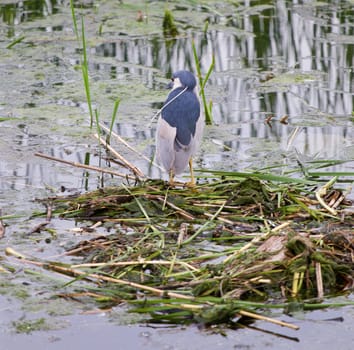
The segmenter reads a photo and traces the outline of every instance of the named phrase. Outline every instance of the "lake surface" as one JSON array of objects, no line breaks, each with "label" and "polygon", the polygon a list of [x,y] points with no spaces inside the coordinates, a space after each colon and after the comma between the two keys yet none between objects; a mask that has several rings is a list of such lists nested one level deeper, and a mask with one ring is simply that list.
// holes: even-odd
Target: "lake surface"
[{"label": "lake surface", "polygon": [[[310,167],[314,162],[339,161],[321,171],[354,172],[354,120],[353,110],[354,92],[354,1],[299,2],[295,1],[249,1],[233,3],[226,1],[181,1],[177,4],[160,1],[121,1],[107,0],[77,2],[77,14],[84,17],[92,101],[101,121],[109,125],[115,100],[121,99],[114,130],[149,159],[154,158],[154,140],[156,120],[151,121],[167,96],[166,86],[173,71],[184,69],[195,71],[192,44],[194,39],[203,74],[207,73],[214,55],[215,67],[206,87],[207,100],[213,103],[213,125],[206,127],[203,144],[196,160],[196,168],[243,171],[272,167],[276,173],[294,172],[301,177],[300,163]],[[97,174],[36,157],[34,153],[39,152],[70,161],[108,166],[99,156],[100,150],[90,125],[88,107],[79,64],[82,57],[82,51],[74,33],[69,0],[28,1],[0,0],[0,209],[6,225],[5,237],[0,240],[0,266],[14,265],[5,258],[5,248],[10,246],[27,255],[54,260],[71,244],[86,238],[75,232],[75,222],[55,220],[50,225],[55,232],[31,233],[41,219],[28,219],[34,211],[44,209],[34,200],[63,192],[91,190],[101,186],[102,180]],[[21,264],[12,273],[0,272],[0,337],[2,349],[35,348],[61,349],[65,346],[96,348],[100,345],[124,347],[128,349],[257,349],[261,348],[278,349],[351,349],[354,339],[354,311],[351,307],[305,313],[293,318],[280,314],[275,316],[300,326],[300,331],[291,331],[260,322],[254,324],[263,331],[248,329],[227,332],[227,337],[192,326],[184,329],[125,325],[132,321],[118,308],[109,313],[87,315],[85,305],[63,300],[59,302],[50,297],[68,281],[51,275],[46,275]],[[149,177],[167,177],[161,170],[118,143],[113,145]],[[36,320],[42,317],[51,319],[48,329],[27,334],[16,334],[16,325],[25,320]],[[161,29],[165,6],[172,11],[180,34],[175,38],[165,38]],[[104,185],[119,184],[122,180],[105,176]],[[353,293],[328,302],[353,300]],[[117,171],[125,172],[125,168],[112,164]],[[349,187],[348,181],[340,186]]]}]

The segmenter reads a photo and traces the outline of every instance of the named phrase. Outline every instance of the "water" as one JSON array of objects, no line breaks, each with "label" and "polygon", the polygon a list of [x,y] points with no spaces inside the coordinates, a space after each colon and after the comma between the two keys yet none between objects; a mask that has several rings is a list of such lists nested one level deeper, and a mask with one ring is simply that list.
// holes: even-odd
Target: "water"
[{"label": "water", "polygon": [[[353,85],[354,15],[352,2],[337,2],[257,1],[236,3],[210,1],[207,6],[188,1],[168,5],[173,12],[181,34],[179,38],[166,40],[161,34],[162,2],[112,1],[88,1],[76,11],[85,14],[85,31],[88,44],[92,98],[102,121],[109,123],[115,98],[121,98],[115,131],[150,159],[154,153],[155,123],[149,124],[166,97],[165,86],[172,72],[179,69],[195,69],[191,43],[193,37],[205,73],[215,55],[215,69],[206,88],[207,99],[213,101],[214,126],[207,127],[197,163],[198,167],[233,170],[247,170],[274,165],[285,165],[287,169],[298,169],[298,162],[333,159],[346,161],[327,170],[354,172]],[[27,217],[42,207],[31,200],[60,192],[62,186],[68,191],[93,189],[100,185],[100,179],[95,174],[38,158],[33,153],[41,152],[72,161],[98,165],[98,146],[89,128],[88,112],[81,74],[77,67],[80,60],[80,52],[72,28],[71,13],[68,0],[16,1],[0,1],[0,205],[3,215],[22,215],[17,219],[6,219],[6,235],[0,242],[1,257],[8,245],[24,253],[42,258],[56,258],[68,244],[87,238],[73,233],[76,223],[56,220],[51,225],[55,232],[29,233],[41,219],[28,221]],[[186,349],[193,338],[193,348],[294,348],[330,349],[334,343],[341,349],[349,349],[353,339],[353,310],[348,308],[307,313],[287,321],[300,324],[300,332],[287,331],[257,321],[256,327],[292,338],[297,337],[301,343],[267,333],[248,330],[229,331],[227,338],[199,330],[195,327],[169,330],[120,325],[128,321],[118,310],[105,314],[79,316],[86,308],[67,301],[58,307],[50,298],[57,290],[57,277],[46,279],[20,264],[16,274],[4,274],[4,280],[11,285],[1,289],[1,339],[5,349],[45,346],[49,348],[62,348],[68,344],[83,345],[83,338],[88,339],[87,345],[93,348],[92,329],[99,330],[94,338],[105,344],[113,339],[121,345],[126,341],[126,348]],[[44,317],[51,315],[50,330],[29,335],[15,335],[13,322]],[[166,175],[117,143],[116,148],[152,178]],[[117,184],[121,180],[105,177],[105,184]],[[137,23],[138,10],[146,16],[146,20]],[[343,322],[324,320],[343,316]],[[288,115],[288,124],[282,124],[279,119]],[[202,32],[207,19],[209,23],[207,33]],[[271,116],[271,126],[264,121]],[[7,50],[16,39],[20,41]]]}]

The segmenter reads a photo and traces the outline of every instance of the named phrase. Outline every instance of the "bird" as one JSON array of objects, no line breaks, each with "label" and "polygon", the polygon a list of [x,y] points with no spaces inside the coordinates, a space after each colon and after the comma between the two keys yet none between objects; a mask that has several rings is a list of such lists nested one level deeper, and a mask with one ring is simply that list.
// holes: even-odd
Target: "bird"
[{"label": "bird", "polygon": [[157,123],[156,138],[156,152],[158,161],[169,174],[169,181],[170,185],[175,185],[174,177],[184,171],[189,163],[191,181],[186,184],[190,186],[195,186],[195,181],[193,169],[192,158],[198,149],[202,138],[204,124],[204,120],[201,109],[196,78],[190,71],[185,70],[181,70],[173,73],[169,86],[171,90],[161,110],[160,116]]}]

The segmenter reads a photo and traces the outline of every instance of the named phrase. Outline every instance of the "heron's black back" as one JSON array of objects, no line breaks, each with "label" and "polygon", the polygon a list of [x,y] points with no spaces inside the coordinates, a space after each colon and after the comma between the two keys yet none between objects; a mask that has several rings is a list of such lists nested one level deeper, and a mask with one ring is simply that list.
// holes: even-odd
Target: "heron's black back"
[{"label": "heron's black back", "polygon": [[188,146],[195,134],[197,121],[200,116],[200,103],[194,91],[189,89],[184,92],[169,104],[170,101],[183,91],[183,87],[179,87],[171,91],[165,103],[161,114],[163,119],[172,127],[176,127],[176,146],[181,145]]}]

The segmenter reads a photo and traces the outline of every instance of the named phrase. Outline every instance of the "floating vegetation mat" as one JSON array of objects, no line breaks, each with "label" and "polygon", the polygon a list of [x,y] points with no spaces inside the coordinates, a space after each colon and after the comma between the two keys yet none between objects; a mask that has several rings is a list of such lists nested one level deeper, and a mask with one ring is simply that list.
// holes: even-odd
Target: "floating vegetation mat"
[{"label": "floating vegetation mat", "polygon": [[45,202],[56,215],[106,227],[108,234],[86,240],[69,249],[67,254],[81,258],[80,265],[65,265],[59,262],[35,262],[43,267],[74,277],[85,299],[89,294],[103,309],[124,303],[132,304],[132,311],[149,315],[149,322],[180,323],[198,322],[209,325],[218,323],[235,324],[241,320],[252,318],[261,318],[297,329],[296,326],[264,317],[265,308],[281,308],[290,313],[294,305],[303,309],[330,306],[319,303],[323,297],[345,292],[353,289],[354,253],[354,214],[352,208],[341,191],[329,188],[333,182],[319,188],[310,181],[298,179],[285,182],[279,177],[276,182],[264,179],[264,175],[250,174],[240,174],[229,177],[224,174],[218,178],[192,188],[175,187],[171,188],[161,181],[148,180],[137,185],[106,188],[80,195],[50,198]]}]

